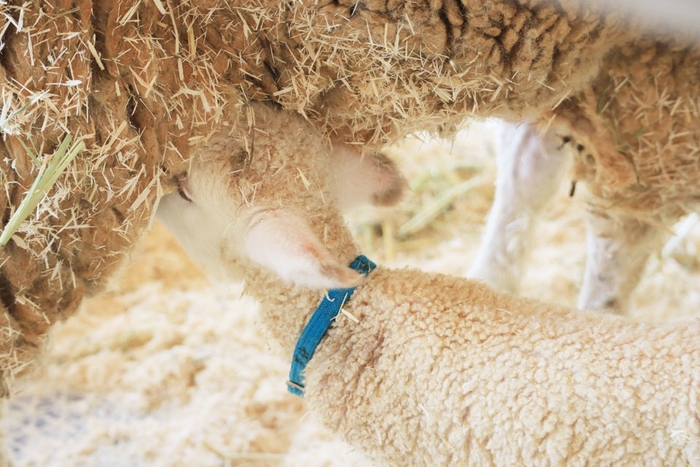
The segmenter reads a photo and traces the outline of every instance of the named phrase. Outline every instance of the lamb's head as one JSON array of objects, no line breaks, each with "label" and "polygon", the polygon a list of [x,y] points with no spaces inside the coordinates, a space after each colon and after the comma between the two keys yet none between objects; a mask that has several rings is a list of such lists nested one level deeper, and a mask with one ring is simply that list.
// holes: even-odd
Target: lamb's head
[{"label": "lamb's head", "polygon": [[179,178],[179,191],[164,197],[159,203],[158,216],[175,235],[189,253],[208,273],[219,278],[241,279],[258,270],[272,272],[288,283],[315,288],[342,288],[356,286],[364,277],[346,265],[357,251],[339,210],[366,202],[389,204],[397,200],[405,183],[393,162],[377,153],[364,156],[350,146],[338,145],[333,148],[319,131],[299,115],[257,104],[247,124],[241,124],[234,130],[214,134],[192,160],[189,171]]}]

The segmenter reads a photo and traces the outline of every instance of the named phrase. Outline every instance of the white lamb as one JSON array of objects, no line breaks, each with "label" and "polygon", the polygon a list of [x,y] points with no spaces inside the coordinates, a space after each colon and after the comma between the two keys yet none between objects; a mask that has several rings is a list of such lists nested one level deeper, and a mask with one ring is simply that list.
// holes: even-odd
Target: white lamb
[{"label": "white lamb", "polygon": [[[358,287],[333,323],[313,355],[301,383],[307,401],[325,425],[381,463],[392,465],[700,465],[700,322],[696,320],[663,324],[637,323],[612,315],[574,311],[494,291],[478,282],[419,271],[378,268],[367,277],[346,266],[359,254],[342,218],[328,180],[333,169],[321,134],[297,115],[256,105],[255,126],[239,133],[214,135],[211,144],[195,157],[187,176],[185,197],[174,193],[163,199],[158,214],[199,260],[246,282],[247,291],[261,301],[262,322],[282,346],[290,362],[297,339],[329,287]],[[379,177],[390,185],[377,187],[377,192],[396,189],[395,177]],[[255,134],[255,150],[246,151],[245,136]]]}]

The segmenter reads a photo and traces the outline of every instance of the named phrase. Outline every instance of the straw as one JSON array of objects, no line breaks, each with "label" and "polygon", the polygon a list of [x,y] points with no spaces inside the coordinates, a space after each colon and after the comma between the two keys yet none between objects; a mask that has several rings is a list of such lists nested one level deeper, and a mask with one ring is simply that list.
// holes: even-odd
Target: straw
[{"label": "straw", "polygon": [[408,237],[420,231],[433,221],[438,215],[458,197],[489,181],[491,176],[483,175],[479,175],[447,190],[435,200],[427,205],[419,212],[400,227],[397,232],[397,237],[401,239]]},{"label": "straw", "polygon": [[[0,247],[4,247],[20,226],[29,216],[43,198],[51,189],[58,178],[70,164],[79,152],[85,149],[85,145],[83,140],[79,139],[71,144],[73,136],[67,133],[61,143],[53,155],[44,161],[34,182],[22,201],[17,210],[11,216],[7,225],[0,236]],[[38,159],[36,156],[28,152],[34,161]]]}]

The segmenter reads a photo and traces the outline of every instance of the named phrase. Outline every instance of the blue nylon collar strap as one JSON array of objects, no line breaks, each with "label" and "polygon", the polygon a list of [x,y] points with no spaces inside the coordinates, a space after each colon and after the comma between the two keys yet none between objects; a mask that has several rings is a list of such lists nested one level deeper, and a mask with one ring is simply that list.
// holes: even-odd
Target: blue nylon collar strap
[{"label": "blue nylon collar strap", "polygon": [[[342,307],[354,292],[355,288],[335,289],[329,290],[303,330],[298,340],[294,351],[290,373],[287,383],[289,392],[303,398],[304,390],[304,377],[303,373],[314,352]],[[349,267],[367,276],[377,265],[364,256],[359,255]]]}]

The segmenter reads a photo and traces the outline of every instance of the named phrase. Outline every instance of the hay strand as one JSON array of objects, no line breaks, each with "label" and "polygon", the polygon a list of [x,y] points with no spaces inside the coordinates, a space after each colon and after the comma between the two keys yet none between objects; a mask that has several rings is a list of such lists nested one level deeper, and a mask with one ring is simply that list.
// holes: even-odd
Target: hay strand
[{"label": "hay strand", "polygon": [[[60,145],[52,156],[46,159],[40,168],[39,173],[17,209],[11,216],[7,225],[0,236],[0,247],[4,247],[20,226],[29,216],[39,203],[44,196],[48,193],[55,183],[58,178],[78,154],[86,148],[83,139],[78,139],[71,144],[73,138],[71,134],[66,134]],[[29,154],[34,160],[38,160],[37,156]],[[25,144],[25,150],[28,150]]]},{"label": "hay strand", "polygon": [[[10,131],[8,131],[7,124],[14,118],[25,111],[48,94],[48,91],[45,91],[36,95],[26,103],[16,110],[8,114],[9,109],[11,105],[4,105],[0,111],[0,132],[6,133]],[[4,104],[8,104],[7,102]]]},{"label": "hay strand", "polygon": [[243,461],[278,463],[283,462],[286,456],[285,454],[267,453],[262,453],[230,452],[223,446],[216,446],[210,441],[205,440],[203,443],[204,447],[215,453],[216,455],[225,460],[242,462]]},{"label": "hay strand", "polygon": [[424,228],[429,224],[449,205],[457,198],[462,195],[483,184],[488,182],[489,178],[484,175],[479,175],[447,190],[435,200],[429,204],[400,227],[397,232],[397,238],[403,239],[415,234]]},{"label": "hay strand", "polygon": [[382,234],[384,250],[384,258],[389,261],[394,260],[396,256],[396,247],[395,242],[394,227],[393,223],[390,218],[382,222]]},{"label": "hay strand", "polygon": [[662,249],[661,254],[662,258],[668,258],[677,250],[681,243],[686,237],[700,218],[697,213],[693,212],[676,226],[676,234],[670,239],[669,239]]}]

